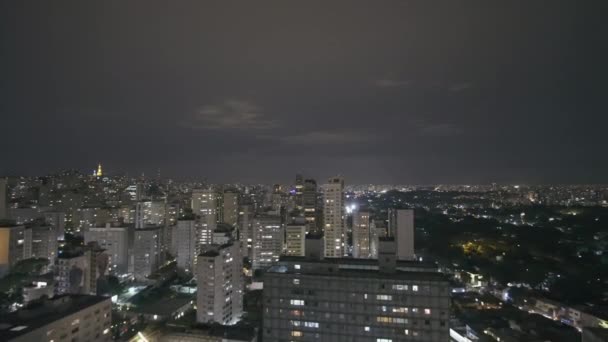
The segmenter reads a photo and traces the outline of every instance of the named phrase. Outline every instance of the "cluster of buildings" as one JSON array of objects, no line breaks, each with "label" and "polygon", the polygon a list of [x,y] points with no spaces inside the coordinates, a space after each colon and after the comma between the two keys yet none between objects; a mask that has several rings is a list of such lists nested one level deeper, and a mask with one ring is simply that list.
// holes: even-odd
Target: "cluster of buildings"
[{"label": "cluster of buildings", "polygon": [[[178,318],[196,307],[195,321],[205,325],[186,329],[141,332],[132,340],[165,341],[202,338],[222,340],[220,335],[233,334],[245,312],[244,299],[248,291],[262,289],[262,325],[244,334],[240,326],[237,340],[252,341],[259,335],[266,341],[446,341],[450,339],[450,310],[453,288],[436,266],[419,261],[414,248],[414,210],[396,206],[383,213],[357,201],[345,188],[344,178],[337,176],[320,185],[313,179],[297,175],[292,186],[235,185],[216,186],[200,183],[179,183],[104,175],[100,165],[92,176],[69,172],[41,179],[0,179],[0,275],[10,274],[23,260],[48,259],[38,278],[23,287],[24,306],[1,320],[0,334],[12,341],[37,339],[42,332],[52,340],[109,340],[112,334],[106,323],[112,304],[98,284],[111,275],[132,288],[158,287],[158,275],[166,268],[173,268],[189,282],[183,286],[196,294],[193,300],[174,298],[177,315],[158,313],[152,307],[141,315],[154,321]],[[35,318],[49,310],[56,310],[48,321],[34,324]],[[90,323],[99,314],[105,319]]]}]

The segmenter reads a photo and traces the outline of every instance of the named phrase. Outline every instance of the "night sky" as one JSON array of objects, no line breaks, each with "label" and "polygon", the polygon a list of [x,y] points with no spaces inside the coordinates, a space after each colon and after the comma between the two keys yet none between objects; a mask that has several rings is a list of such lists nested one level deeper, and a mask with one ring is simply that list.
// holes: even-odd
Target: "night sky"
[{"label": "night sky", "polygon": [[305,1],[0,1],[0,109],[2,145],[0,175],[40,175],[68,167],[90,172],[100,161],[109,173],[156,174],[159,167],[163,176],[185,179],[206,178],[212,182],[270,182],[291,180],[296,172],[322,180],[341,173],[348,183],[581,183],[608,182],[606,81],[608,77],[607,36],[602,1]]}]

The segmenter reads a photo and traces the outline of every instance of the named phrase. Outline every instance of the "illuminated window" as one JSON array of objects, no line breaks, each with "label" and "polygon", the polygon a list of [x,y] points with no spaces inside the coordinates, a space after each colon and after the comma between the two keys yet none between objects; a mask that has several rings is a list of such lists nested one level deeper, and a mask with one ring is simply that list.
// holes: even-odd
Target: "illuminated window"
[{"label": "illuminated window", "polygon": [[299,285],[300,284],[300,280],[298,279],[293,279],[293,284],[295,285]]},{"label": "illuminated window", "polygon": [[427,308],[426,309],[425,307],[424,312],[426,315],[430,315],[431,313],[431,309]]},{"label": "illuminated window", "polygon": [[295,266],[294,264],[294,268],[297,270],[300,270],[301,269],[301,265],[297,264]]},{"label": "illuminated window", "polygon": [[392,339],[379,338],[378,337],[376,341],[379,342],[392,342]]},{"label": "illuminated window", "polygon": [[299,310],[291,310],[291,315],[295,316],[299,316],[301,315],[301,311]]},{"label": "illuminated window", "polygon": [[382,323],[390,323],[392,322],[392,318],[390,317],[382,316],[378,316],[377,318],[377,322]]},{"label": "illuminated window", "polygon": [[406,324],[408,323],[408,319],[402,318],[392,318],[392,322],[398,324]]},{"label": "illuminated window", "polygon": [[377,295],[376,298],[378,300],[392,300],[392,296],[390,295]]},{"label": "illuminated window", "polygon": [[405,329],[404,332],[405,335],[409,335],[409,330],[407,329]]},{"label": "illuminated window", "polygon": [[298,300],[292,299],[291,301],[290,299],[290,304],[296,306],[301,306],[305,305],[305,304],[304,300]]},{"label": "illuminated window", "polygon": [[300,331],[292,331],[291,334],[291,336],[296,337],[300,337],[302,336],[302,332]]},{"label": "illuminated window", "polygon": [[290,321],[290,322],[292,326],[298,326],[298,328],[301,324],[301,322],[299,321]]},{"label": "illuminated window", "polygon": [[304,322],[304,326],[310,328],[319,328],[319,323],[317,322]]},{"label": "illuminated window", "polygon": [[412,287],[412,291],[417,292],[418,290],[418,286],[417,285],[413,285]]},{"label": "illuminated window", "polygon": [[369,326],[365,326],[364,329],[364,331],[369,332],[370,331],[370,327]]},{"label": "illuminated window", "polygon": [[412,308],[412,312],[414,313],[418,313],[418,308]]},{"label": "illuminated window", "polygon": [[407,307],[394,307],[393,309],[392,307],[392,312],[395,313],[403,313],[407,314],[409,310]]},{"label": "illuminated window", "polygon": [[408,285],[394,284],[396,285],[392,285],[392,289],[394,290],[403,291],[408,290]]}]

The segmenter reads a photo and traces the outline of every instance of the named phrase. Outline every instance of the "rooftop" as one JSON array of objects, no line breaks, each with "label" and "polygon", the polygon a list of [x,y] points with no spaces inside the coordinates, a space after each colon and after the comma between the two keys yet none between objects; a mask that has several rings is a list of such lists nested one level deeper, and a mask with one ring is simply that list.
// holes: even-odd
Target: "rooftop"
[{"label": "rooftop", "polygon": [[110,302],[110,298],[106,297],[85,295],[62,295],[46,301],[40,302],[7,315],[0,317],[0,336],[4,339],[8,340],[28,333],[41,327],[82,310],[93,305],[106,301]]}]

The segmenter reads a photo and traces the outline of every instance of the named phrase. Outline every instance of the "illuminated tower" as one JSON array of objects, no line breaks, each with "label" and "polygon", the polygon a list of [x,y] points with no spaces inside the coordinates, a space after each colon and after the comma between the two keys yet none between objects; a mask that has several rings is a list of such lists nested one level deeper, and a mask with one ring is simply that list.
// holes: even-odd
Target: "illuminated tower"
[{"label": "illuminated tower", "polygon": [[96,175],[97,177],[101,177],[102,175],[102,167],[100,163],[99,162]]}]

